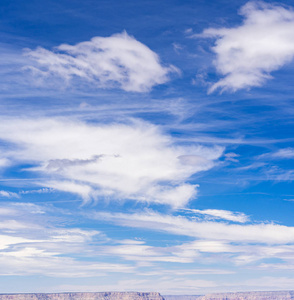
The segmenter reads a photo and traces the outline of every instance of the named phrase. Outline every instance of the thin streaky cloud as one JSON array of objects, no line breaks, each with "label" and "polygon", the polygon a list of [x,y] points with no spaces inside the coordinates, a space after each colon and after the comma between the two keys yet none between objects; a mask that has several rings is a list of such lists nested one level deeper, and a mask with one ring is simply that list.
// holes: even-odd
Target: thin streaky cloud
[{"label": "thin streaky cloud", "polygon": [[294,148],[288,147],[289,148],[285,148],[281,149],[274,153],[272,155],[273,158],[288,159],[294,159]]},{"label": "thin streaky cloud", "polygon": [[19,198],[19,195],[16,193],[8,191],[2,190],[0,190],[0,197],[11,198]]},{"label": "thin streaky cloud", "polygon": [[161,214],[153,211],[142,213],[135,213],[131,214],[119,213],[95,212],[89,215],[89,217],[97,218],[109,222],[113,222],[119,225],[128,227],[141,228],[165,232],[176,235],[181,235],[204,239],[219,240],[231,242],[250,242],[255,243],[278,244],[294,243],[294,227],[281,225],[272,223],[248,224],[228,224],[224,222],[216,222],[190,219],[186,217]]},{"label": "thin streaky cloud", "polygon": [[203,215],[213,219],[213,218],[226,220],[235,222],[244,223],[249,221],[249,217],[243,213],[227,211],[228,210],[208,209],[204,210],[194,209],[184,209],[184,212],[188,212],[190,213]]}]

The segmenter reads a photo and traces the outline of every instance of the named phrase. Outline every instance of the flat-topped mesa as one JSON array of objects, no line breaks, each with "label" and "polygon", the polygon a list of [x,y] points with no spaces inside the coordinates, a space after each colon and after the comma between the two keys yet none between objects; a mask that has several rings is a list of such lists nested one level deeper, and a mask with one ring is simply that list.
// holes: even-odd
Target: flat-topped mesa
[{"label": "flat-topped mesa", "polygon": [[197,298],[197,300],[290,300],[294,299],[294,291],[274,291],[272,292],[249,292],[227,293],[222,293],[208,294],[204,296]]},{"label": "flat-topped mesa", "polygon": [[142,292],[101,292],[99,293],[38,293],[16,294],[0,294],[0,300],[164,300],[162,296],[159,293],[155,292],[146,293]]}]

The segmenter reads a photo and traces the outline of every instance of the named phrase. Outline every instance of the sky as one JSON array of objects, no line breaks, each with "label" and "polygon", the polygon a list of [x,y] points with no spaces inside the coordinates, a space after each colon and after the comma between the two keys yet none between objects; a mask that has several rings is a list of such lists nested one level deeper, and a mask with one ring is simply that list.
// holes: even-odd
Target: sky
[{"label": "sky", "polygon": [[0,288],[1,293],[44,292],[155,291],[165,295],[177,294],[196,295],[212,292],[280,290],[294,289],[294,192],[293,188],[294,172],[294,86],[294,9],[289,1],[277,2],[220,0],[216,1],[164,0],[121,1],[115,0],[46,0],[16,1],[1,0],[0,7]]}]

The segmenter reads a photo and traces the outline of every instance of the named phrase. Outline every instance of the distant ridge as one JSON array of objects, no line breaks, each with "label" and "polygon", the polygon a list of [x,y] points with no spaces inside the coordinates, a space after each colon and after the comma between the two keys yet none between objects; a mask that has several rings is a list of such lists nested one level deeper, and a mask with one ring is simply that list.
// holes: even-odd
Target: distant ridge
[{"label": "distant ridge", "polygon": [[193,295],[163,295],[164,299],[167,300],[223,300],[290,300],[294,299],[294,291],[274,291],[270,292],[266,291],[267,292],[248,292],[226,293],[218,293],[208,294],[203,296]]},{"label": "distant ridge", "polygon": [[255,292],[220,293],[218,293],[203,295],[168,295],[162,296],[156,292],[114,292],[82,293],[71,292],[65,293],[30,293],[8,294],[0,294],[0,300],[197,300],[267,300],[294,300],[294,290],[289,291]]},{"label": "distant ridge", "polygon": [[0,294],[0,300],[164,300],[160,294],[156,292],[145,293],[141,292],[112,292],[82,293],[68,292],[70,293],[36,293],[4,294]]}]

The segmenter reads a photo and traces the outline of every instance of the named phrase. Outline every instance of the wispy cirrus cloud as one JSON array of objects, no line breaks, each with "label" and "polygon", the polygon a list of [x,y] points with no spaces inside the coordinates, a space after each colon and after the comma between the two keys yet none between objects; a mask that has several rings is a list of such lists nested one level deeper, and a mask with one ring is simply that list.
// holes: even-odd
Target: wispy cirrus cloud
[{"label": "wispy cirrus cloud", "polygon": [[[77,227],[65,228],[56,224],[56,216],[52,219],[50,209],[31,203],[2,203],[0,209],[1,218],[0,227],[0,262],[2,267],[0,271],[0,276],[41,275],[56,277],[82,277],[101,276],[110,272],[131,273],[136,269],[131,265],[120,263],[110,263],[95,259],[95,261],[87,262],[80,259],[77,255],[85,251],[87,257],[93,257],[98,255],[94,250],[95,246],[108,241],[108,238],[101,232],[96,230],[82,229]],[[42,211],[42,216],[40,219],[36,215]],[[69,216],[64,216],[63,221]]]},{"label": "wispy cirrus cloud", "polygon": [[140,244],[133,248],[129,245],[125,245],[121,248],[116,248],[112,246],[106,247],[107,251],[128,260],[139,261],[160,261],[184,263],[200,263],[204,259],[210,263],[222,261],[237,266],[250,266],[265,269],[272,264],[264,264],[264,261],[275,259],[273,264],[294,266],[294,258],[293,254],[294,246],[294,228],[290,226],[284,226],[276,224],[267,223],[233,224],[226,222],[202,220],[180,216],[166,215],[152,211],[148,211],[144,213],[135,213],[131,214],[98,212],[94,213],[89,213],[89,217],[123,226],[153,231],[162,232],[172,235],[194,238],[194,241],[186,241],[165,247],[155,247]]},{"label": "wispy cirrus cloud", "polygon": [[192,174],[211,169],[222,154],[224,147],[206,147],[199,145],[184,146],[176,144],[171,136],[162,132],[157,126],[138,120],[130,120],[125,123],[99,124],[92,124],[68,118],[59,119],[55,118],[25,119],[8,119],[2,121],[2,126],[0,130],[0,138],[5,141],[14,145],[13,148],[2,148],[2,155],[12,161],[16,165],[29,162],[34,167],[27,167],[26,171],[37,172],[43,176],[37,183],[45,187],[80,195],[86,202],[92,199],[106,198],[125,201],[124,199],[142,202],[164,204],[174,207],[183,207],[197,195],[197,185],[187,182]]},{"label": "wispy cirrus cloud", "polygon": [[249,221],[249,217],[243,213],[238,213],[230,211],[225,210],[211,209],[202,210],[196,209],[184,209],[184,211],[192,213],[197,215],[197,214],[206,216],[209,220],[209,218],[214,219],[219,219],[231,221],[236,222],[244,223]]},{"label": "wispy cirrus cloud", "polygon": [[281,159],[294,159],[294,148],[288,147],[289,148],[284,148],[279,150],[276,152],[272,153],[272,155],[270,155],[274,158]]},{"label": "wispy cirrus cloud", "polygon": [[188,236],[203,239],[230,242],[236,242],[276,244],[294,243],[294,227],[290,227],[271,223],[249,224],[230,224],[223,222],[216,222],[190,219],[186,217],[161,214],[153,211],[138,213],[131,214],[98,212],[94,213],[92,217],[107,221],[110,221],[123,226],[139,228],[146,228],[158,231],[167,232],[171,234]]},{"label": "wispy cirrus cloud", "polygon": [[57,47],[52,51],[39,47],[35,50],[26,50],[25,55],[35,61],[36,65],[26,67],[39,77],[51,78],[55,76],[62,79],[68,83],[75,79],[81,79],[85,82],[89,83],[95,87],[102,88],[120,88],[126,91],[139,92],[146,92],[156,85],[162,84],[170,80],[170,74],[175,72],[179,74],[179,70],[173,66],[163,66],[160,62],[158,55],[146,46],[125,32],[107,37],[94,37],[89,41],[83,42],[73,45],[63,44]]},{"label": "wispy cirrus cloud", "polygon": [[8,191],[2,190],[0,190],[0,197],[11,198],[19,198],[19,195],[16,193]]},{"label": "wispy cirrus cloud", "polygon": [[224,77],[210,87],[209,93],[217,89],[234,91],[241,89],[259,86],[265,83],[268,79],[272,78],[270,74],[292,60],[294,56],[294,11],[290,8],[284,6],[266,3],[261,1],[250,1],[240,9],[240,14],[244,17],[244,21],[242,25],[230,28],[208,28],[199,36],[216,38],[215,46],[211,47],[217,56],[214,62],[217,70]]},{"label": "wispy cirrus cloud", "polygon": [[[281,160],[290,160],[294,159],[294,148],[290,147],[286,147],[288,148],[281,148],[275,151],[270,152],[262,154],[258,156],[257,155],[257,160],[263,160],[267,161],[268,160],[272,161],[272,160],[276,161]],[[257,164],[262,164],[262,163],[254,163]]]}]

